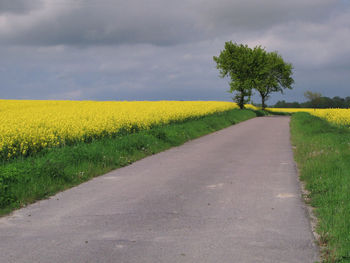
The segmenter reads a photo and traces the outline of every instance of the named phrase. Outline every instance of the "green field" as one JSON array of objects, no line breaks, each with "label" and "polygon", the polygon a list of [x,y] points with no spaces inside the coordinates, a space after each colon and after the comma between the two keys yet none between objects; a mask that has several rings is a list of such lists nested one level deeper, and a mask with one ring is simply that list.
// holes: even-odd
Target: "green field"
[{"label": "green field", "polygon": [[350,262],[350,132],[349,128],[336,126],[331,124],[324,120],[306,113],[296,113],[292,115],[291,126],[292,142],[295,147],[295,157],[301,176],[301,180],[305,181],[307,189],[310,193],[307,199],[315,209],[314,211],[318,219],[317,231],[320,235],[320,244],[322,255],[324,262]]}]

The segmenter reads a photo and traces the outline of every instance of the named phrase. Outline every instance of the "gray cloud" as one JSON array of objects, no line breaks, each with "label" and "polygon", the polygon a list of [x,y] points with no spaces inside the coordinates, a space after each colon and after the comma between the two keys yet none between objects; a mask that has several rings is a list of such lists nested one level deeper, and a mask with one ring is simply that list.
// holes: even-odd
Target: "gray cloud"
[{"label": "gray cloud", "polygon": [[[323,20],[327,18],[330,8],[335,5],[336,0],[292,1],[282,1],[268,0],[263,3],[259,0],[243,1],[221,0],[216,1],[206,0],[190,0],[174,1],[152,0],[147,1],[133,0],[126,1],[120,0],[41,0],[45,2],[40,11],[35,14],[26,14],[21,17],[13,17],[5,18],[5,25],[0,26],[0,35],[3,42],[25,45],[76,45],[81,46],[101,44],[115,45],[124,44],[147,43],[157,45],[170,45],[208,39],[217,36],[244,30],[255,31],[262,30],[274,25],[296,20],[305,21]],[[11,6],[25,7],[30,8],[38,5],[36,0],[16,0]]]},{"label": "gray cloud", "polygon": [[31,11],[37,9],[41,7],[43,3],[42,0],[1,0],[0,3],[0,15],[3,14],[26,14]]},{"label": "gray cloud", "polygon": [[186,4],[159,0],[141,1],[129,0],[131,1],[114,1],[110,0],[88,1],[76,1],[72,6],[69,1],[62,0],[59,2],[46,0],[46,4],[41,11],[34,15],[8,18],[5,25],[0,28],[0,34],[3,42],[8,43],[24,45],[73,45],[84,46],[100,44],[111,45],[125,44],[148,43],[159,45],[166,45],[180,43],[197,39],[200,32],[194,27],[194,23]]},{"label": "gray cloud", "polygon": [[292,21],[321,21],[326,19],[330,14],[329,10],[336,4],[337,0],[320,0],[306,1],[302,0],[288,1],[265,0],[237,1],[227,0],[213,1],[208,0],[205,5],[201,5],[199,10],[203,13],[200,18],[204,26],[208,26],[214,30],[234,31],[241,30],[260,30]]},{"label": "gray cloud", "polygon": [[[16,0],[8,1],[6,6],[0,2],[0,98],[79,99],[126,99],[130,100],[155,99],[184,99],[230,100],[230,94],[226,93],[228,80],[219,78],[212,56],[218,55],[225,41],[232,40],[239,43],[246,43],[250,46],[262,45],[270,51],[277,50],[285,59],[293,64],[295,69],[295,89],[287,92],[284,99],[302,100],[305,89],[319,91],[328,96],[349,96],[350,70],[350,9],[347,3],[333,0],[293,1],[256,0],[246,1],[219,0],[215,1],[207,0],[168,1],[162,0],[131,0],[127,1],[111,0]],[[277,94],[272,96],[270,103],[283,98]]]}]

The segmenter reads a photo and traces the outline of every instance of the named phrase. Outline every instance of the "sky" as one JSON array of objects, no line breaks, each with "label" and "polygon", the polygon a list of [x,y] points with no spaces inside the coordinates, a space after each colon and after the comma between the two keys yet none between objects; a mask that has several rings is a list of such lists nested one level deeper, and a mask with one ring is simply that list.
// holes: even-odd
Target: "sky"
[{"label": "sky", "polygon": [[[283,94],[273,93],[267,103],[272,104],[279,100],[294,101],[305,101],[303,94],[308,90],[330,97],[338,96],[343,97],[350,96],[350,0],[245,0],[79,0],[0,0],[0,99],[104,100],[231,100],[232,94],[228,93],[229,78],[221,78],[212,57],[219,55],[227,40],[252,47],[260,45],[268,51],[277,51],[285,61],[293,65],[294,87]],[[252,100],[258,104],[259,96],[255,93]]]}]

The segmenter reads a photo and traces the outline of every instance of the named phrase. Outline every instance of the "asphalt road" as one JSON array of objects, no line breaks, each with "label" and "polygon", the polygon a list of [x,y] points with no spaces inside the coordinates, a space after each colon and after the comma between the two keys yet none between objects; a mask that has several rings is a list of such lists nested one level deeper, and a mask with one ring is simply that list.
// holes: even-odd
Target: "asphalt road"
[{"label": "asphalt road", "polygon": [[238,124],[137,162],[127,167],[119,169],[50,198],[36,203],[0,219],[0,262],[51,262],[92,262],[134,263],[181,262],[220,263],[231,262],[289,262],[306,263],[318,260],[318,250],[314,243],[306,210],[302,201],[290,141],[288,117],[260,117]]}]

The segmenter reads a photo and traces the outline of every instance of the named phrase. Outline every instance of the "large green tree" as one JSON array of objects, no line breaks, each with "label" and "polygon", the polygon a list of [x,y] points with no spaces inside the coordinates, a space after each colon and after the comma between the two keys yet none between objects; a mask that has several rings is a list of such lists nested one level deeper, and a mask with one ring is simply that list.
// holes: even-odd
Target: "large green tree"
[{"label": "large green tree", "polygon": [[214,56],[213,59],[217,63],[217,67],[220,71],[220,76],[223,78],[227,76],[231,78],[230,84],[230,88],[229,92],[234,93],[233,99],[238,104],[241,109],[244,108],[244,104],[248,102],[252,93],[252,79],[253,81],[252,72],[252,67],[254,62],[252,49],[245,45],[230,42],[225,42],[225,48],[220,53],[218,57]]},{"label": "large green tree", "polygon": [[253,52],[256,62],[257,67],[255,71],[256,72],[254,85],[254,89],[258,91],[261,97],[262,110],[266,108],[266,101],[269,97],[272,92],[279,92],[283,93],[283,89],[292,89],[292,85],[294,81],[292,77],[292,64],[285,62],[280,55],[276,52],[271,52],[269,53],[260,47],[256,47]]},{"label": "large green tree", "polygon": [[283,61],[282,57],[276,52],[268,52],[260,46],[256,46],[253,50],[246,45],[238,44],[230,41],[225,43],[225,48],[220,53],[218,57],[212,57],[217,64],[217,68],[220,70],[220,76],[224,78],[226,76],[230,77],[230,92],[234,94],[233,100],[238,104],[241,109],[244,108],[244,104],[248,102],[252,93],[252,89],[258,91],[262,100],[262,109],[266,107],[265,103],[269,96],[273,92],[283,92],[284,88],[292,89],[291,85],[295,82],[291,77],[292,73],[292,65]]}]

